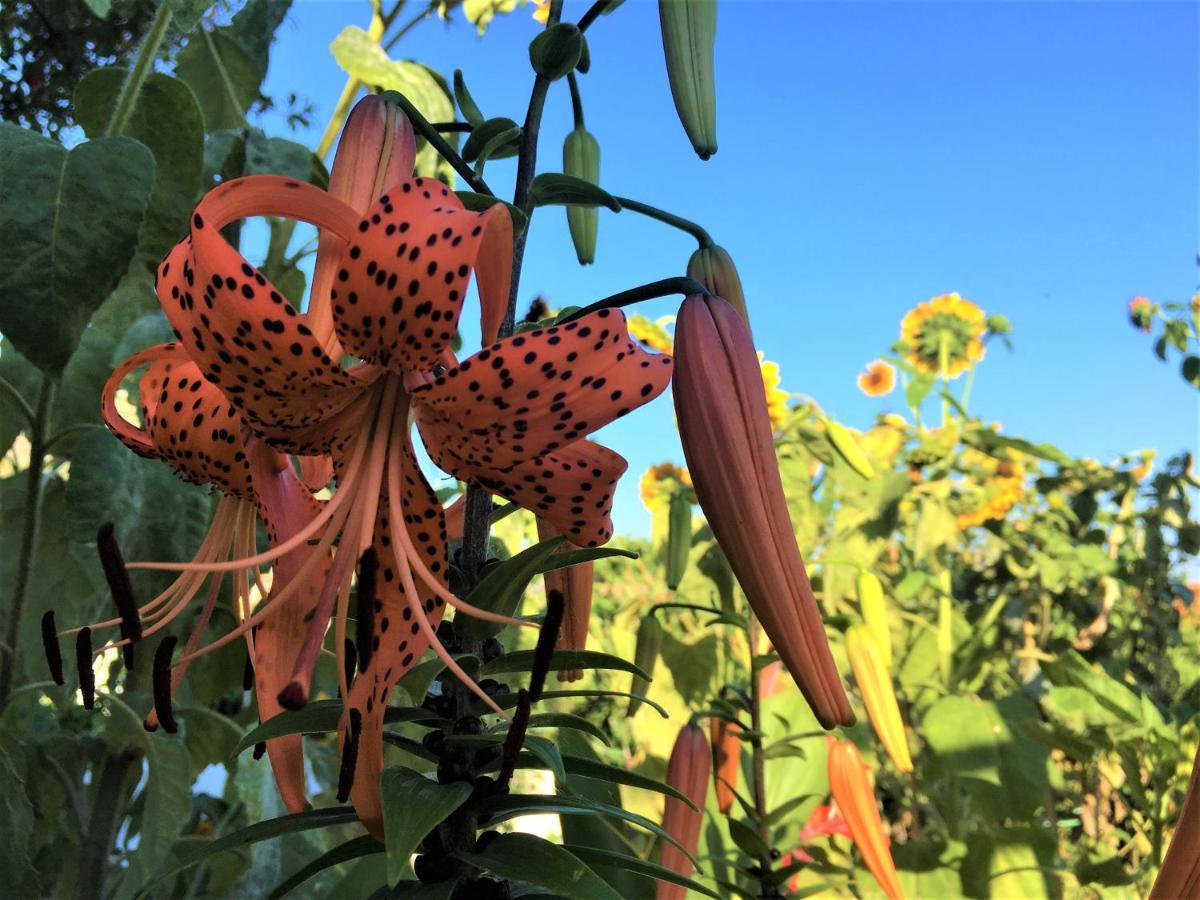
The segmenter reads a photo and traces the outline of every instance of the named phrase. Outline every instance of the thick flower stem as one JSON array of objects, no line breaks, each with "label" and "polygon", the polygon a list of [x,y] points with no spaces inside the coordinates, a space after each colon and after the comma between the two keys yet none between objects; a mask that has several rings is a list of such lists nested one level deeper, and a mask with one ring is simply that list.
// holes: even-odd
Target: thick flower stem
[{"label": "thick flower stem", "polygon": [[5,636],[6,651],[0,658],[0,709],[4,709],[12,690],[16,668],[16,655],[23,609],[31,576],[40,529],[43,479],[46,451],[46,435],[56,390],[55,382],[48,376],[43,377],[36,408],[30,430],[30,462],[28,466],[24,522],[15,579]]},{"label": "thick flower stem", "polygon": [[105,130],[105,136],[114,136],[122,134],[127,125],[135,107],[142,87],[151,70],[159,49],[167,33],[172,15],[170,4],[160,4],[139,50],[134,66],[119,92],[113,111]]},{"label": "thick flower stem", "polygon": [[73,894],[74,900],[98,900],[105,895],[105,872],[107,860],[123,815],[128,793],[140,776],[141,753],[131,748],[106,758],[96,778],[89,820],[83,844],[80,849],[76,882]]},{"label": "thick flower stem", "polygon": [[[747,638],[750,652],[750,689],[751,727],[755,734],[751,740],[753,789],[753,798],[758,834],[765,845],[770,846],[770,830],[767,823],[768,810],[766,804],[765,755],[761,737],[762,729],[762,701],[759,674],[756,664],[756,653],[759,631],[757,620],[752,612],[748,612]],[[766,879],[770,872],[769,861],[764,860],[761,878]],[[766,882],[762,886],[761,896],[770,896]]]},{"label": "thick flower stem", "polygon": [[703,227],[696,223],[660,209],[629,198],[621,197],[614,197],[621,207],[681,230],[693,236],[697,241],[701,248],[710,246],[714,243],[711,237]]}]

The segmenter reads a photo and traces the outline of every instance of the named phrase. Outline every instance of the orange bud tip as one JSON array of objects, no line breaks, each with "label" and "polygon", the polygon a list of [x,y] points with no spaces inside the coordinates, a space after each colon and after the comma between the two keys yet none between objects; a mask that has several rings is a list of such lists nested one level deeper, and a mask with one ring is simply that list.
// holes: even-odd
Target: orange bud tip
[{"label": "orange bud tip", "polygon": [[95,699],[95,676],[92,667],[92,652],[91,631],[90,627],[84,627],[77,633],[76,644],[76,661],[79,672],[80,686],[84,707],[89,710],[94,709]]},{"label": "orange bud tip", "polygon": [[376,600],[376,578],[379,565],[377,555],[373,547],[369,547],[360,558],[358,568],[357,608],[356,623],[356,644],[358,652],[358,671],[363,672],[369,664],[373,649],[374,639],[374,607]]},{"label": "orange bud tip", "polygon": [[174,635],[165,635],[158,645],[153,658],[153,699],[155,712],[166,733],[173,734],[177,732],[177,725],[173,715],[171,692],[171,663],[177,639]]},{"label": "orange bud tip", "polygon": [[303,685],[295,681],[291,681],[279,692],[277,699],[281,706],[289,710],[298,710],[304,708],[307,703],[307,692]]},{"label": "orange bud tip", "polygon": [[57,634],[54,612],[50,610],[43,615],[41,622],[41,630],[43,645],[48,667],[53,681],[60,686],[64,684],[63,664]]}]

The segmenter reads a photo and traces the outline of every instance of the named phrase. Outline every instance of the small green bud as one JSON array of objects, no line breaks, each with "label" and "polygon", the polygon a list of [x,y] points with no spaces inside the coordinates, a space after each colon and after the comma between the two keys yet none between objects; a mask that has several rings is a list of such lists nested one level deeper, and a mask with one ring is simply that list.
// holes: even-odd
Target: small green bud
[{"label": "small green bud", "polygon": [[702,160],[706,160],[717,151],[714,67],[713,61],[717,11],[716,0],[659,0],[660,21],[667,68],[672,94],[679,117],[695,150]]},{"label": "small green bud", "polygon": [[676,591],[686,572],[692,541],[692,515],[691,504],[683,491],[676,491],[671,495],[668,516],[668,535],[666,555],[666,582],[669,589]]},{"label": "small green bud", "polygon": [[558,23],[542,31],[530,44],[529,53],[531,64],[536,73],[553,81],[563,78],[577,66],[583,53],[583,35],[575,25],[570,23]]},{"label": "small green bud", "polygon": [[714,244],[697,249],[688,261],[686,275],[701,283],[713,293],[729,302],[749,325],[748,311],[739,275],[731,256],[723,247]]},{"label": "small green bud", "polygon": [[[567,135],[563,149],[563,173],[596,185],[599,184],[600,150],[596,139],[580,125]],[[599,216],[597,207],[566,206],[566,216],[579,264],[586,265],[594,262]]]},{"label": "small green bud", "polygon": [[[652,674],[661,650],[663,633],[656,615],[651,614],[644,617],[640,622],[636,637],[634,664],[645,672]],[[644,695],[649,686],[648,681],[634,674],[629,693]],[[635,698],[631,698],[628,711],[628,716],[633,716],[641,705],[641,701]]]}]

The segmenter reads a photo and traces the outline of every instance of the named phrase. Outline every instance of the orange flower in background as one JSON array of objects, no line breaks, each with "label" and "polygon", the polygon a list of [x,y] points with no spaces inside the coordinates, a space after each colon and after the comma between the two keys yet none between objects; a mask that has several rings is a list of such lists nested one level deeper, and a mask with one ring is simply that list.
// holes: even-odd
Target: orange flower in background
[{"label": "orange flower in background", "polygon": [[804,694],[818,721],[826,728],[855,721],[827,641],[822,621],[796,541],[776,460],[772,429],[748,326],[735,309],[719,297],[697,295],[686,298],[679,313],[674,394],[680,436],[699,503],[718,542],[772,645]]},{"label": "orange flower in background", "polygon": [[741,726],[737,723],[714,717],[710,721],[710,734],[713,759],[713,782],[719,808],[722,813],[728,815],[734,805],[741,761],[741,742],[738,736],[742,730]]},{"label": "orange flower in background", "polygon": [[1136,296],[1128,303],[1128,313],[1131,324],[1140,331],[1148,333],[1151,329],[1154,315],[1159,307],[1144,296]]},{"label": "orange flower in background", "polygon": [[882,359],[878,359],[866,365],[866,370],[858,376],[857,383],[860,390],[869,397],[880,397],[891,393],[896,384],[896,371],[894,366]]},{"label": "orange flower in background", "polygon": [[[561,593],[564,599],[564,616],[556,647],[566,650],[586,650],[592,604],[594,580],[594,563],[589,561],[563,569],[557,569],[545,572],[543,576],[547,596],[554,591]],[[547,521],[537,516],[536,523],[539,540],[543,541],[561,535],[560,531]],[[556,678],[561,682],[572,682],[580,680],[584,675],[581,669],[560,669]],[[564,543],[557,552],[567,552],[572,548],[569,543]]]},{"label": "orange flower in background", "polygon": [[918,371],[931,375],[953,378],[984,358],[982,337],[986,329],[986,315],[978,306],[954,293],[935,297],[910,310],[901,321],[901,339],[906,346],[905,359]]},{"label": "orange flower in background", "polygon": [[828,774],[832,796],[845,819],[853,840],[861,855],[865,865],[890,900],[902,900],[904,894],[886,841],[884,828],[866,766],[856,746],[850,740],[838,740],[829,737]]},{"label": "orange flower in background", "polygon": [[1198,750],[1177,825],[1161,867],[1150,893],[1151,900],[1179,900],[1200,896],[1200,750]]},{"label": "orange flower in background", "polygon": [[639,314],[631,314],[628,319],[628,326],[630,334],[639,341],[651,349],[664,353],[673,353],[673,338],[671,332],[667,330],[667,326],[674,326],[675,316],[668,315],[653,321]]},{"label": "orange flower in background", "polygon": [[992,520],[1002,520],[1014,506],[1024,498],[1026,473],[1025,455],[1018,451],[1010,449],[1006,451],[1006,458],[996,458],[970,448],[961,453],[960,463],[974,471],[983,480],[978,488],[979,500],[975,508],[959,514],[956,518],[957,526],[962,529],[978,526]]},{"label": "orange flower in background", "polygon": [[[680,800],[671,796],[666,797],[662,824],[663,830],[685,848],[694,857],[697,853],[711,766],[711,758],[708,742],[702,730],[690,722],[678,734],[668,762],[666,783],[690,799],[698,808],[694,809]],[[694,864],[680,848],[664,841],[661,846],[659,864],[688,878],[694,870]],[[685,886],[659,881],[657,885],[656,900],[683,900],[689,891]]]},{"label": "orange flower in background", "polygon": [[[852,837],[848,824],[833,804],[824,804],[815,807],[797,837],[799,844],[803,845],[822,837],[840,836],[848,838]],[[801,847],[796,847],[781,860],[785,865],[792,861],[811,863],[815,860]],[[793,878],[790,885],[793,891],[800,889],[799,874]]]}]

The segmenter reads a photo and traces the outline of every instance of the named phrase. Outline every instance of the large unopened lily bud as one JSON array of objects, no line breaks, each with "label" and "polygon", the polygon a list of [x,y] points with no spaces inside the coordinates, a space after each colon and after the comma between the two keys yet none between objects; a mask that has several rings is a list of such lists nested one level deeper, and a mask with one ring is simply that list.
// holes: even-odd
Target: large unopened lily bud
[{"label": "large unopened lily bud", "polygon": [[716,152],[716,110],[714,72],[714,49],[717,9],[716,0],[658,0],[663,43],[670,85],[677,112],[688,136],[700,158],[706,160]]},{"label": "large unopened lily bud", "polygon": [[[554,591],[560,592],[564,598],[564,617],[557,644],[558,648],[568,650],[586,650],[593,594],[594,565],[591,561],[566,568],[549,571],[543,575],[547,596]],[[545,540],[562,534],[550,523],[539,516],[536,520],[539,539]],[[558,681],[573,682],[583,678],[583,671],[578,669],[558,671]],[[574,549],[573,545],[565,544],[557,552],[563,552]]]},{"label": "large unopened lily bud", "polygon": [[847,824],[865,865],[890,900],[901,900],[904,896],[891,854],[885,841],[884,829],[865,764],[855,745],[850,741],[829,739],[828,774],[832,796]]},{"label": "large unopened lily bud", "polygon": [[713,765],[713,782],[719,810],[724,814],[728,815],[734,804],[741,762],[741,742],[739,738],[742,728],[738,723],[714,717],[710,722],[710,736],[712,745]]},{"label": "large unopened lily bud", "polygon": [[826,728],[851,724],[855,720],[830,651],[819,612],[794,535],[776,459],[771,428],[758,361],[746,322],[720,297],[691,296],[683,302],[676,324],[674,395],[680,435],[697,497],[715,536],[770,641],[805,696],[819,722]]},{"label": "large unopened lily bud", "polygon": [[692,504],[683,490],[676,490],[671,496],[668,515],[668,532],[666,552],[666,584],[669,589],[676,590],[685,575],[692,544]]},{"label": "large unopened lily bud", "polygon": [[867,628],[872,634],[878,647],[885,670],[890,671],[892,662],[891,634],[888,620],[887,603],[881,582],[874,573],[864,569],[859,572],[857,582],[858,596],[862,617]]},{"label": "large unopened lily bud", "polygon": [[900,772],[911,772],[913,767],[902,720],[890,675],[883,662],[876,638],[865,626],[854,626],[846,634],[846,647],[850,664],[867,709],[869,719],[881,742]]},{"label": "large unopened lily bud", "polygon": [[[668,764],[666,783],[691,800],[697,808],[693,809],[682,801],[670,796],[666,798],[662,826],[664,831],[695,856],[698,846],[711,767],[710,748],[703,732],[697,725],[688,723],[678,734]],[[668,842],[662,842],[659,864],[688,878],[693,872],[694,864],[679,848]],[[683,900],[687,894],[687,887],[660,881],[657,887],[656,900]]]},{"label": "large unopened lily bud", "polygon": [[[563,173],[595,185],[599,185],[600,153],[598,141],[581,125],[573,129],[566,137],[563,149]],[[599,211],[597,207],[567,205],[565,209],[570,232],[579,263],[585,265],[594,263],[598,228]]]},{"label": "large unopened lily bud", "polygon": [[[415,161],[415,134],[410,123],[398,106],[375,95],[367,95],[356,104],[348,117],[338,144],[329,179],[329,193],[358,212],[365,213],[388,188],[411,177]],[[333,330],[330,295],[341,259],[345,251],[345,241],[327,228],[320,232],[316,262],[314,266],[308,322],[315,335],[324,342],[332,341]]]},{"label": "large unopened lily bud", "polygon": [[[634,662],[637,667],[652,675],[661,649],[663,633],[656,615],[650,614],[643,617],[637,629]],[[632,678],[630,694],[644,695],[649,686],[649,681],[635,674]],[[635,697],[630,700],[628,715],[632,717],[640,707],[642,701]]]},{"label": "large unopened lily bud", "polygon": [[1200,751],[1198,751],[1176,829],[1150,894],[1150,900],[1173,900],[1200,897]]},{"label": "large unopened lily bud", "polygon": [[722,246],[711,244],[695,251],[690,258],[687,267],[686,274],[704,285],[710,292],[727,300],[749,324],[748,310],[739,274],[729,253]]}]

